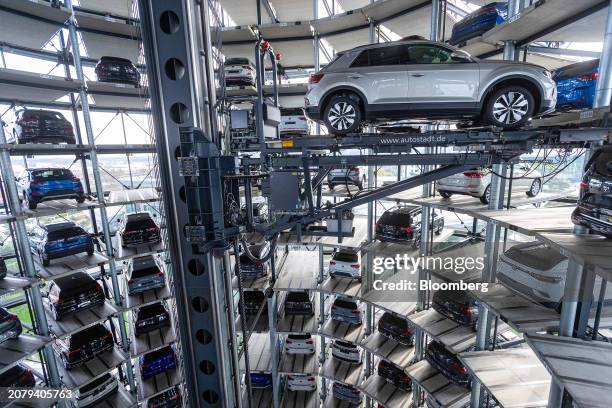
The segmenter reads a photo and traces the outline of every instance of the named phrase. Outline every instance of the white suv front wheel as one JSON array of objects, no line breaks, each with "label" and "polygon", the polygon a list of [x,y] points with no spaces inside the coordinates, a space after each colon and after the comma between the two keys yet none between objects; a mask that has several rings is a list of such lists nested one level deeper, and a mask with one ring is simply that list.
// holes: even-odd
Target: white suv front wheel
[{"label": "white suv front wheel", "polygon": [[333,134],[337,134],[341,135],[356,132],[360,128],[362,120],[362,115],[360,106],[357,98],[345,95],[339,95],[331,98],[324,110],[323,119],[328,131]]},{"label": "white suv front wheel", "polygon": [[531,92],[524,87],[516,86],[506,86],[495,92],[488,98],[484,114],[486,122],[495,126],[507,129],[517,129],[523,127],[533,115],[535,106],[535,101]]}]

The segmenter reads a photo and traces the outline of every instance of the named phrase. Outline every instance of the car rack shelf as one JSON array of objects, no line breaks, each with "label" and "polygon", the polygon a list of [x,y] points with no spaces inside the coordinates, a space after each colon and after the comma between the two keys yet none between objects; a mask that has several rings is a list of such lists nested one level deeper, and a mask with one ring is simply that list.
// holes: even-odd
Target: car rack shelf
[{"label": "car rack shelf", "polygon": [[414,383],[418,384],[430,397],[436,401],[441,408],[463,408],[469,402],[470,390],[455,384],[450,381],[440,372],[425,360],[421,360],[408,368],[405,372],[410,376]]}]

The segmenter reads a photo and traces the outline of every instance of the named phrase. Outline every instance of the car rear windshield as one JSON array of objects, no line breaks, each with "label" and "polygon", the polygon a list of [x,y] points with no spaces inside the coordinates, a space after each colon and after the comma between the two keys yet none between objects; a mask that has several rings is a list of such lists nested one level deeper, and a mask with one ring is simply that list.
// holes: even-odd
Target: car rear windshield
[{"label": "car rear windshield", "polygon": [[392,324],[396,326],[406,326],[407,324],[406,320],[387,312],[386,311],[381,318],[381,320],[387,323]]},{"label": "car rear windshield", "polygon": [[132,64],[132,63],[129,59],[119,58],[121,57],[102,56],[104,57],[101,57],[100,61],[106,63],[115,63],[128,64]]},{"label": "car rear windshield", "polygon": [[95,339],[98,339],[108,334],[108,330],[102,325],[99,324],[73,334],[70,338],[70,348],[74,348],[79,347],[84,344],[90,342]]},{"label": "car rear windshield", "polygon": [[104,374],[104,375],[94,380],[88,384],[80,388],[79,391],[81,393],[86,393],[94,389],[107,381],[111,378],[111,374]]},{"label": "car rear windshield", "polygon": [[132,219],[132,220],[128,218],[127,224],[126,225],[126,229],[131,230],[144,230],[144,229],[156,227],[156,226],[153,220],[149,218],[139,219]]},{"label": "car rear windshield", "polygon": [[265,296],[263,292],[259,291],[245,291],[244,294],[244,300],[247,301],[254,301],[259,302],[263,301],[263,300]]},{"label": "car rear windshield", "polygon": [[289,339],[300,340],[307,340],[311,339],[311,335],[309,334],[291,334],[287,336]]},{"label": "car rear windshield", "polygon": [[250,62],[248,58],[229,58],[225,61],[225,65],[250,65]]},{"label": "car rear windshield", "polygon": [[351,309],[355,309],[358,307],[356,303],[354,301],[341,299],[336,299],[334,303],[334,305],[344,308]]},{"label": "car rear windshield", "polygon": [[345,262],[356,262],[358,261],[358,257],[357,253],[338,251],[340,252],[336,252],[333,256],[333,259],[338,261]]},{"label": "car rear windshield", "polygon": [[599,153],[595,160],[594,167],[595,172],[600,175],[607,177],[612,177],[612,151],[603,151]]},{"label": "car rear windshield", "polygon": [[336,340],[335,343],[336,344],[342,347],[347,348],[355,349],[358,347],[351,343],[338,340]]},{"label": "car rear windshield", "polygon": [[0,308],[0,319],[2,319],[9,315],[9,313],[6,309],[2,308]]},{"label": "car rear windshield", "polygon": [[138,319],[144,319],[163,314],[168,313],[162,303],[156,303],[151,305],[140,308],[138,312]]},{"label": "car rear windshield", "polygon": [[27,111],[23,113],[22,117],[25,119],[38,119],[36,118],[45,119],[51,119],[60,120],[65,118],[60,114],[60,113],[52,111]]},{"label": "car rear windshield", "polygon": [[388,225],[401,226],[409,226],[412,222],[410,215],[402,213],[396,212],[390,212],[388,211],[383,214],[380,219],[380,223]]},{"label": "car rear windshield", "polygon": [[85,273],[81,272],[67,277],[58,279],[56,282],[61,291],[62,298],[68,296],[74,296],[83,293],[85,293],[93,289],[99,287],[95,280]]},{"label": "car rear windshield", "polygon": [[78,227],[70,227],[63,229],[49,232],[47,239],[49,241],[62,240],[68,238],[74,237],[81,236],[86,234],[82,228]]},{"label": "car rear windshield", "polygon": [[74,177],[71,171],[66,169],[42,169],[40,170],[35,170],[31,173],[33,178],[57,179],[62,179]]},{"label": "car rear windshield", "polygon": [[281,111],[281,115],[284,116],[303,116],[303,112],[301,108],[282,108]]},{"label": "car rear windshield", "polygon": [[134,260],[133,269],[131,275],[132,278],[138,278],[151,275],[156,274],[160,272],[160,270],[154,259],[155,258],[148,258],[141,261]]},{"label": "car rear windshield", "polygon": [[162,348],[155,351],[149,353],[144,356],[144,360],[147,361],[153,361],[158,359],[169,355],[173,353],[171,346],[167,346]]},{"label": "car rear windshield", "polygon": [[287,296],[286,300],[290,302],[309,302],[310,300],[309,296],[307,292],[290,292]]}]

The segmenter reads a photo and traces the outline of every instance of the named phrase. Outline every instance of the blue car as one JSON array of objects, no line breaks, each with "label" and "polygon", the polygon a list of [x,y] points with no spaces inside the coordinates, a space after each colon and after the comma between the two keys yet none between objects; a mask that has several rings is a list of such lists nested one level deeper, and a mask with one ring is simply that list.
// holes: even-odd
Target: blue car
[{"label": "blue car", "polygon": [[480,36],[497,25],[502,24],[507,18],[507,2],[494,2],[488,4],[469,14],[462,20],[458,23],[454,25],[449,43],[452,45],[458,45],[464,43],[468,40]]},{"label": "blue car", "polygon": [[38,256],[43,266],[49,266],[52,259],[56,259],[84,252],[92,256],[94,252],[94,242],[92,237],[81,227],[72,222],[63,222],[54,224],[42,225],[37,225],[29,234],[29,242],[32,253]]},{"label": "blue car", "polygon": [[44,201],[59,199],[74,199],[79,203],[83,203],[85,199],[83,187],[79,178],[75,177],[71,171],[67,169],[57,168],[39,168],[37,169],[27,169],[16,179],[17,187],[29,209],[36,209],[37,205]]},{"label": "blue car", "polygon": [[173,346],[169,345],[154,351],[150,352],[139,358],[140,367],[142,379],[146,380],[164,372],[176,366],[176,354]]},{"label": "blue car", "polygon": [[554,71],[553,78],[557,85],[557,110],[586,109],[593,107],[598,76],[599,60],[597,59],[569,65]]},{"label": "blue car", "polygon": [[260,389],[264,389],[272,386],[272,378],[271,374],[265,373],[250,373],[250,377],[251,383],[252,388]]}]

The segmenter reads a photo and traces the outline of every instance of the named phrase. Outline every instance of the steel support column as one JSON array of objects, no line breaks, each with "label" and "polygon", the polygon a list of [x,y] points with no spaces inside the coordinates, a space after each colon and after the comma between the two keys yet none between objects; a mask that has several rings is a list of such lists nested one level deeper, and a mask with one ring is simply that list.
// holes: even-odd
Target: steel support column
[{"label": "steel support column", "polygon": [[596,86],[596,93],[594,103],[594,107],[598,107],[609,106],[612,98],[612,1],[610,1],[610,5],[608,8],[608,12],[604,37],[603,48],[600,59],[599,68],[599,74]]},{"label": "steel support column", "polygon": [[[485,241],[485,265],[482,275],[481,282],[495,282],[496,276],[500,231],[499,227],[495,224],[491,222],[487,222]],[[488,207],[491,211],[503,208],[503,195],[507,166],[506,164],[495,164],[493,167],[493,174],[491,175],[490,194]],[[491,325],[491,317],[488,309],[484,306],[480,304],[477,327],[476,344],[475,343],[476,350],[485,350],[490,339]],[[480,382],[475,378],[472,383],[471,404],[471,408],[476,408],[480,407],[482,390]]]},{"label": "steel support column", "polygon": [[[97,200],[100,205],[99,209],[100,221],[102,225],[105,251],[109,259],[108,267],[112,285],[114,302],[118,306],[122,306],[122,298],[117,274],[117,270],[114,258],[114,253],[109,223],[104,200],[104,191],[98,163],[97,152],[95,146],[95,137],[91,121],[88,98],[80,55],[79,42],[77,31],[77,25],[74,8],[71,0],[66,0],[65,4],[71,14],[68,26],[74,65],[77,79],[83,82],[84,85],[79,89],[79,101],[81,106],[87,141],[90,149],[89,153]],[[130,350],[130,344],[127,332],[124,315],[121,312],[117,317],[119,321],[119,329],[122,349],[129,355]],[[132,390],[135,388],[134,375],[130,358],[126,362],[128,382]]]},{"label": "steel support column", "polygon": [[[319,291],[319,324],[322,329],[325,322],[325,299],[326,295],[323,291]],[[322,284],[325,278],[324,263],[324,254],[323,245],[318,245],[319,257],[319,269],[318,284]],[[320,336],[319,363],[322,367],[326,359],[326,340],[325,336]],[[322,402],[324,401],[327,395],[327,382],[325,378],[321,376],[321,387],[322,389],[320,393]]]},{"label": "steel support column", "polygon": [[[515,60],[516,56],[516,43],[513,41],[504,41],[503,58],[505,60]],[[508,0],[508,19],[509,19],[519,13],[521,8],[520,6],[521,0]]]},{"label": "steel support column", "polygon": [[[197,123],[197,118],[210,115],[211,110],[199,105],[193,90],[201,87],[201,82],[205,82],[208,90],[215,85],[213,78],[209,78],[207,70],[194,70],[193,65],[201,60],[199,56],[193,55],[191,23],[202,16],[190,15],[189,0],[139,0],[142,34],[148,74],[152,116],[156,139],[167,229],[166,237],[170,264],[169,268],[173,281],[172,289],[177,305],[179,360],[187,391],[183,398],[191,408],[214,406],[233,407],[239,404],[241,390],[236,388],[238,372],[228,318],[227,280],[222,267],[229,245],[224,239],[224,225],[220,157],[210,125],[212,117]],[[181,170],[181,160],[192,160],[198,163],[194,176],[185,176]],[[188,239],[186,228],[204,232],[203,239],[198,238],[199,234]],[[202,133],[196,130],[197,125],[203,127]]]}]

